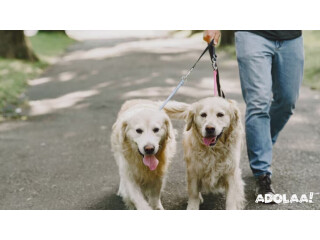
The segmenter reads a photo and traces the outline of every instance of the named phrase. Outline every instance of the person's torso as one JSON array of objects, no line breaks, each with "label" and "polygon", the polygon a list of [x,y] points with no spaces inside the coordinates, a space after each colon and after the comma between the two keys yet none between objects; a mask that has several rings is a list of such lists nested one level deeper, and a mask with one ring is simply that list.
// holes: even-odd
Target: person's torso
[{"label": "person's torso", "polygon": [[284,40],[289,40],[294,39],[301,36],[302,35],[302,31],[300,30],[244,30],[253,33],[268,39],[271,40],[279,40],[277,41]]}]

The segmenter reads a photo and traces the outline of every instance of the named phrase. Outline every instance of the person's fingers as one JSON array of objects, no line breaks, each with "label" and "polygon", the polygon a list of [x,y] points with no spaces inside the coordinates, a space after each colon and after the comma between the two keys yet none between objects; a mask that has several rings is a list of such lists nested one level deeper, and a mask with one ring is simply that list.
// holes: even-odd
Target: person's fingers
[{"label": "person's fingers", "polygon": [[213,38],[214,40],[214,45],[217,45],[219,41],[221,35],[220,32],[216,32]]},{"label": "person's fingers", "polygon": [[203,36],[203,40],[207,42],[208,43],[212,42],[211,41],[214,37],[214,31],[210,30],[205,30]]},{"label": "person's fingers", "polygon": [[214,41],[214,45],[216,45],[219,41],[221,35],[220,31],[212,30],[205,30],[203,36],[203,40],[207,42],[208,43],[210,43],[213,39]]},{"label": "person's fingers", "polygon": [[203,40],[207,42],[208,44],[210,41],[210,34],[208,30],[205,30],[203,34]]}]

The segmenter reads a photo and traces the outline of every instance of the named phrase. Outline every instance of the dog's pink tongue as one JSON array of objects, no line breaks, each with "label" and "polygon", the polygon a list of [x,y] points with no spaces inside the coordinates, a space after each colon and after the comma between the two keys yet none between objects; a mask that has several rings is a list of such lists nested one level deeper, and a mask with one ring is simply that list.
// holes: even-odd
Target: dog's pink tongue
[{"label": "dog's pink tongue", "polygon": [[143,163],[147,166],[148,166],[151,171],[155,170],[157,168],[159,161],[154,155],[145,155],[143,158]]},{"label": "dog's pink tongue", "polygon": [[215,137],[212,137],[210,138],[203,138],[203,141],[206,146],[209,146],[213,141],[214,143]]}]

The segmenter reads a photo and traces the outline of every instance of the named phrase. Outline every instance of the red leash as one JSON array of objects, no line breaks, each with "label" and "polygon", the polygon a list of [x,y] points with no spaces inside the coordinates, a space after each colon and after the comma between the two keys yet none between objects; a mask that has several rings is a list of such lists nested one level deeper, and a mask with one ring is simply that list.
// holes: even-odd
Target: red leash
[{"label": "red leash", "polygon": [[214,78],[214,96],[217,96],[225,98],[225,95],[221,88],[219,74],[219,72],[217,64],[217,56],[215,53],[215,48],[212,40],[208,45],[209,49],[210,58],[212,63]]},{"label": "red leash", "polygon": [[214,75],[214,96],[218,96],[217,83],[217,78],[216,80],[217,75],[217,71],[215,70],[213,71]]}]

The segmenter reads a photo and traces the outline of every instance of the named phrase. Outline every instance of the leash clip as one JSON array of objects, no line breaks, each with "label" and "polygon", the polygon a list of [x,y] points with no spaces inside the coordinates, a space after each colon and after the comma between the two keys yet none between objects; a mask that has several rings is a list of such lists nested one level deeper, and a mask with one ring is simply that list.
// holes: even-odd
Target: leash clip
[{"label": "leash clip", "polygon": [[218,69],[217,62],[217,56],[218,55],[214,54],[211,61],[212,61],[212,66],[214,71],[216,71]]}]

